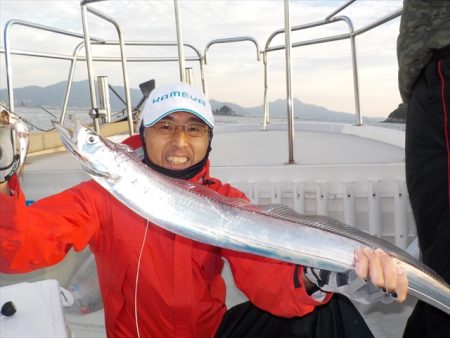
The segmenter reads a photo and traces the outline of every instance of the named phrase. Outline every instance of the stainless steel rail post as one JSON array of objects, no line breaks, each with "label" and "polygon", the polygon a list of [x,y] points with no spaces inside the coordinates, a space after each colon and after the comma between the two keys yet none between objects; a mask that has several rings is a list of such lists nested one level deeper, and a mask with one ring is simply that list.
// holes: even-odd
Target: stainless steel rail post
[{"label": "stainless steel rail post", "polygon": [[101,122],[106,123],[104,122],[109,123],[111,122],[111,113],[110,102],[109,91],[108,80],[107,76],[98,76],[97,79],[99,96],[100,100],[99,114],[103,121]]},{"label": "stainless steel rail post", "polygon": [[193,71],[192,67],[186,67],[185,70],[185,77],[186,83],[187,83],[192,86],[193,86]]},{"label": "stainless steel rail post", "polygon": [[[130,91],[129,84],[127,68],[127,62],[125,52],[125,44],[120,27],[113,19],[109,17],[104,14],[82,4],[82,8],[85,10],[81,12],[87,11],[111,23],[115,28],[117,32],[119,40],[120,51],[122,68],[122,72],[124,84],[124,88],[127,107],[128,123],[129,133],[131,136],[134,132],[133,117],[133,113],[131,105]],[[87,50],[91,48],[89,36],[85,37],[86,56],[88,55]],[[92,57],[89,52],[89,59],[87,56],[87,63],[92,65]],[[86,18],[82,21],[87,23]],[[85,17],[86,13],[82,16]],[[84,29],[84,23],[83,26]],[[90,75],[93,76],[93,74]]]},{"label": "stainless steel rail post", "polygon": [[363,124],[360,108],[359,84],[358,71],[357,61],[356,46],[356,35],[354,35],[354,30],[352,21],[348,17],[344,16],[340,16],[339,18],[344,21],[347,25],[349,29],[350,34],[349,35],[351,47],[351,52],[352,64],[353,76],[354,98],[355,104],[356,126],[362,126]]},{"label": "stainless steel rail post", "polygon": [[206,97],[208,97],[206,81],[205,72],[205,61],[204,56],[202,56],[200,61],[201,65],[201,78],[203,93],[204,93]]},{"label": "stainless steel rail post", "polygon": [[94,76],[93,71],[91,50],[90,37],[88,25],[87,12],[87,5],[82,2],[81,5],[81,10],[82,22],[84,37],[86,58],[88,78],[88,80],[90,95],[91,109],[90,114],[93,120],[94,129],[96,132],[100,132],[99,120],[96,111],[98,109],[97,104],[95,88],[94,81]]},{"label": "stainless steel rail post", "polygon": [[80,42],[76,47],[73,53],[73,56],[71,62],[68,79],[67,81],[65,94],[59,122],[62,126],[64,123],[65,117],[67,109],[69,97],[73,80],[76,64],[80,50],[84,47],[84,42]]},{"label": "stainless steel rail post", "polygon": [[184,51],[183,47],[184,43],[183,42],[183,38],[181,26],[180,11],[179,1],[178,0],[174,0],[175,17],[176,23],[177,40],[178,44],[179,66],[180,77],[180,81],[185,82],[185,66]]},{"label": "stainless steel rail post", "polygon": [[263,125],[262,130],[266,130],[267,128],[267,124],[270,123],[269,112],[269,106],[267,92],[268,94],[268,78],[267,61],[268,63],[267,55],[267,51],[264,51],[263,54],[264,77],[264,88],[263,109],[263,113],[264,111],[263,118]]},{"label": "stainless steel rail post", "polygon": [[292,66],[292,57],[291,52],[292,48],[291,43],[291,30],[290,21],[289,4],[289,0],[284,0],[284,8],[285,30],[285,43],[286,77],[287,110],[288,124],[288,133],[289,155],[288,164],[295,164],[294,153],[295,132],[294,117],[294,111],[292,93],[292,78],[291,74]]}]

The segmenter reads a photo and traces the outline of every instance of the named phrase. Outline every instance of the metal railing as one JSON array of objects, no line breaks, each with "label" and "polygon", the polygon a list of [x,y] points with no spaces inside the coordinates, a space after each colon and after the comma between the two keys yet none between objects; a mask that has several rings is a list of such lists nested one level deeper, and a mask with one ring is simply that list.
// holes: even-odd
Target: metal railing
[{"label": "metal railing", "polygon": [[[174,0],[175,17],[177,26],[177,42],[138,41],[130,42],[124,41],[120,27],[115,21],[106,15],[88,6],[88,4],[104,0],[81,1],[81,6],[83,26],[83,34],[76,33],[64,30],[32,23],[20,20],[11,20],[5,27],[5,50],[0,52],[4,52],[6,68],[9,105],[11,110],[14,111],[13,77],[11,62],[11,54],[67,60],[71,62],[66,90],[61,116],[62,123],[66,114],[68,99],[73,79],[75,66],[78,61],[85,61],[87,65],[91,105],[91,115],[94,120],[94,126],[98,131],[98,110],[94,85],[93,62],[121,62],[128,117],[129,131],[133,133],[132,114],[128,81],[127,62],[173,62],[178,61],[184,70],[179,72],[182,80],[185,75],[184,61],[199,61],[203,91],[207,94],[206,74],[207,55],[210,47],[215,44],[249,41],[255,44],[258,62],[262,53],[264,69],[264,106],[263,129],[266,129],[269,118],[268,94],[269,88],[268,65],[268,53],[285,49],[286,55],[286,82],[288,121],[288,128],[292,130],[294,116],[293,111],[292,84],[290,79],[292,71],[290,48],[294,48],[340,40],[349,39],[351,43],[354,100],[356,119],[356,125],[362,125],[362,119],[360,108],[358,70],[355,37],[400,16],[402,11],[400,9],[355,31],[350,17],[336,15],[357,0],[350,0],[322,20],[305,24],[290,27],[289,16],[289,0],[285,0],[285,27],[273,32],[266,41],[264,50],[261,52],[257,41],[253,37],[247,36],[218,39],[212,40],[206,45],[203,56],[193,45],[183,43],[181,30],[180,11],[178,0]],[[13,25],[20,25],[64,35],[84,39],[76,46],[72,55],[65,55],[40,52],[12,50],[10,46],[10,30]],[[291,41],[290,33],[337,22],[343,22],[347,25],[348,33],[328,36],[302,41]],[[130,45],[139,46],[178,46],[178,57],[125,57],[125,47]],[[116,29],[119,39],[112,41],[104,40],[90,36],[87,18],[87,12],[112,24]],[[92,45],[118,45],[120,49],[120,57],[92,55]],[[294,132],[288,134],[289,154],[288,163],[295,163],[293,147],[294,143]],[[281,45],[271,46],[274,37],[287,31],[290,34],[285,34],[285,43]],[[184,46],[192,49],[197,56],[184,57]],[[81,49],[85,49],[85,56],[79,56]]]},{"label": "metal railing", "polygon": [[[350,0],[329,15],[323,20],[302,25],[290,27],[287,23],[289,16],[289,0],[285,0],[285,28],[277,30],[270,35],[267,41],[263,52],[264,72],[264,101],[263,105],[264,109],[263,130],[265,130],[269,121],[268,88],[267,61],[268,63],[267,53],[272,51],[285,49],[286,53],[286,74],[287,78],[286,83],[287,100],[288,136],[288,141],[289,155],[288,164],[295,164],[294,153],[294,135],[292,126],[294,117],[293,108],[293,101],[291,93],[292,91],[290,78],[292,70],[292,65],[290,59],[290,49],[297,47],[346,39],[350,39],[351,47],[354,95],[356,119],[356,125],[360,127],[363,123],[360,108],[359,85],[356,46],[355,40],[356,36],[364,33],[389,21],[401,15],[402,10],[398,10],[393,13],[370,24],[354,32],[353,24],[350,18],[346,16],[334,16],[357,0]],[[343,21],[348,25],[349,33],[304,41],[300,42],[291,43],[290,38],[290,32],[300,30],[311,28],[336,22]],[[275,36],[284,33],[286,35],[285,44],[280,46],[270,47],[270,44]]]},{"label": "metal railing", "polygon": [[[293,48],[329,42],[347,39],[351,40],[352,64],[354,87],[355,110],[356,116],[356,125],[362,125],[362,117],[360,111],[359,84],[358,77],[358,71],[356,53],[355,37],[364,33],[383,24],[400,16],[402,11],[398,10],[393,13],[386,16],[364,27],[354,31],[351,19],[345,16],[333,17],[328,16],[324,20],[297,26],[293,26],[290,30],[296,31],[333,23],[341,21],[346,22],[349,29],[349,33],[337,35],[329,36],[321,38],[292,43]],[[269,111],[267,103],[268,82],[267,79],[267,53],[285,49],[285,45],[274,46],[270,46],[271,42],[276,35],[284,33],[284,29],[280,29],[271,34],[267,41],[263,52],[264,72],[265,79],[264,88],[264,129],[269,119]],[[355,1],[351,1],[344,8]]]},{"label": "metal railing", "polygon": [[[80,51],[86,46],[83,40],[75,49],[71,58],[72,62],[70,67],[66,90],[60,122],[62,124],[64,122],[70,93],[71,85],[73,81],[74,72],[77,61],[86,61],[86,57],[79,56]],[[142,46],[149,47],[172,46],[177,46],[177,42],[163,41],[124,41],[125,46]],[[179,57],[127,57],[127,62],[179,62]],[[190,44],[184,44],[184,46],[190,48],[198,56],[193,56],[185,58],[186,61],[198,61],[203,74],[203,66],[201,61],[202,57],[200,51]],[[92,56],[91,60],[97,62],[121,62],[121,57],[101,56]],[[110,40],[104,40],[99,42],[93,41],[90,45],[98,45],[105,46],[118,45],[120,41]]]},{"label": "metal railing", "polygon": [[[4,33],[4,42],[5,48],[4,48],[6,72],[8,96],[8,102],[9,108],[11,112],[15,112],[14,100],[12,63],[11,61],[10,32],[14,26],[24,26],[37,29],[62,35],[78,38],[84,39],[84,35],[65,30],[52,27],[29,22],[21,20],[15,20],[15,19],[7,22],[5,26]],[[22,52],[21,55],[35,56],[46,57],[56,59],[62,59],[71,60],[70,56],[57,55],[53,54],[41,53],[26,52]],[[102,40],[94,37],[92,39],[95,41],[100,41]]]},{"label": "metal railing", "polygon": [[[86,62],[88,57],[79,54],[85,47],[85,41],[81,41],[75,48],[72,54],[60,54],[37,51],[21,50],[11,48],[10,38],[12,27],[16,25],[28,27],[73,37],[84,39],[84,35],[51,27],[20,20],[10,20],[5,26],[5,49],[0,48],[0,53],[5,54],[5,60],[7,79],[8,102],[9,108],[13,111],[15,110],[12,59],[12,55],[17,55],[51,59],[56,60],[65,60],[70,62],[68,78],[66,85],[64,98],[59,119],[59,123],[63,124],[65,120],[68,106],[69,99],[77,62]],[[125,41],[124,46],[144,46],[148,47],[177,46],[177,41]],[[127,57],[127,62],[179,62],[179,57],[152,57],[143,56],[139,57]],[[194,62],[198,62],[203,75],[204,73],[201,52],[191,44],[186,43],[183,45],[194,52],[196,56],[189,56],[184,59],[187,61]],[[91,62],[123,62],[120,56],[99,56],[91,55]],[[121,44],[116,40],[104,40],[97,38],[91,38],[91,45],[111,46]],[[201,81],[204,82],[204,77]]]},{"label": "metal railing", "polygon": [[99,123],[99,119],[98,108],[95,91],[91,49],[91,42],[88,23],[87,14],[88,12],[112,24],[115,28],[117,32],[119,41],[124,88],[127,108],[128,120],[128,125],[130,136],[134,133],[133,117],[132,114],[130,93],[125,49],[125,44],[119,24],[114,20],[108,16],[86,5],[90,2],[83,1],[81,4],[82,22],[83,26],[84,38],[87,63],[88,79],[91,102],[91,116],[93,120],[95,131],[99,132],[100,128]]},{"label": "metal railing", "polygon": [[[357,68],[356,51],[354,39],[355,37],[379,26],[400,16],[402,11],[398,10],[386,16],[355,31],[353,31],[353,26],[351,21],[348,17],[342,16],[326,19],[322,21],[291,27],[292,31],[295,31],[319,26],[329,24],[340,21],[345,21],[349,28],[350,32],[345,34],[336,35],[294,43],[292,45],[293,48],[329,42],[347,39],[353,41],[351,46],[352,54],[352,59],[355,101],[356,125],[362,125],[362,119],[360,111],[359,84],[357,72]],[[273,32],[267,41],[263,52],[264,72],[265,77],[264,84],[264,129],[269,119],[269,110],[267,104],[267,93],[268,89],[267,80],[267,53],[285,49],[284,45],[274,46],[270,47],[270,43],[275,36],[284,32],[284,29]]]},{"label": "metal railing", "polygon": [[[209,41],[206,46],[204,50],[204,54],[202,60],[202,69],[204,69],[204,66],[207,65],[208,61],[207,55],[209,50],[211,46],[218,44],[224,44],[240,42],[248,41],[252,43],[253,43],[256,48],[257,57],[257,61],[261,61],[260,52],[260,48],[258,43],[256,39],[250,36],[239,36],[241,37],[236,37],[216,39]],[[202,74],[202,79],[203,91],[206,96],[208,92],[207,89],[205,76],[203,71]]]}]

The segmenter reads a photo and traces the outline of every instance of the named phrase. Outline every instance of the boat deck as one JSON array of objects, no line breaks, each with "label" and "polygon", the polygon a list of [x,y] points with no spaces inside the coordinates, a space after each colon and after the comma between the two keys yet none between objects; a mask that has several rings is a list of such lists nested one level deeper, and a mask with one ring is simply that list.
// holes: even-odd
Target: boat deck
[{"label": "boat deck", "polygon": [[[368,126],[354,126],[342,124],[311,122],[302,122],[295,125],[294,159],[297,165],[335,165],[358,164],[399,163],[404,162],[404,133],[398,131]],[[211,159],[212,165],[216,167],[241,166],[277,166],[286,164],[288,160],[288,140],[286,123],[271,123],[266,131],[262,131],[261,125],[257,124],[231,125],[220,125],[216,128],[212,146]]]}]

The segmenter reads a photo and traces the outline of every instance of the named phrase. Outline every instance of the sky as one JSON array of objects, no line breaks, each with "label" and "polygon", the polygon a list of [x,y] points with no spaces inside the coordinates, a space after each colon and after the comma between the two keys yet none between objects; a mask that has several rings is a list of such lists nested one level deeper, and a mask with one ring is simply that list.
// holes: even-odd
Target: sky
[{"label": "sky", "polygon": [[[215,39],[243,36],[250,36],[257,40],[260,50],[264,49],[269,36],[278,29],[284,28],[284,0],[180,0],[180,13],[184,42],[192,44],[203,54],[208,43]],[[355,113],[350,43],[349,39],[328,43],[294,48],[292,52],[293,66],[292,70],[293,96],[304,102],[323,106],[332,110]],[[386,116],[402,102],[398,91],[396,47],[400,19],[397,18],[356,38],[361,114],[365,116]],[[208,63],[205,70],[209,98],[250,107],[262,105],[264,89],[263,63],[256,58],[257,54],[255,46],[248,41],[228,44],[215,44],[208,50]],[[176,41],[174,2],[170,0],[111,0],[94,3],[90,6],[116,20],[121,27],[125,39],[131,41]],[[18,19],[80,33],[82,32],[80,0],[0,0],[1,47],[4,47],[4,26],[10,19]],[[68,79],[69,62],[16,56],[12,60],[14,88],[30,85],[45,86]],[[11,29],[10,45],[12,49],[47,52],[57,54],[72,55],[74,48],[82,40],[15,25]],[[363,27],[402,8],[402,0],[358,0],[338,14],[351,18],[355,30]],[[343,0],[290,0],[290,20],[292,26],[323,20],[336,9],[349,1]],[[179,79],[178,65],[173,62],[159,63],[128,63],[128,70],[131,87],[137,88],[140,83],[155,78],[157,85]],[[269,102],[286,96],[286,79],[284,51],[274,51],[268,55]],[[349,32],[347,27],[342,21],[317,28],[292,33],[292,43]],[[111,40],[117,40],[117,33],[111,24],[89,15],[89,28],[93,36]],[[99,62],[94,65],[94,75],[106,75],[112,85],[122,85],[122,74],[119,64]],[[127,47],[126,56],[177,56],[177,48],[145,47]],[[109,56],[118,55],[118,48],[101,46],[94,49],[94,54]],[[200,88],[200,71],[197,62],[187,62],[186,66],[193,67],[194,85]],[[87,79],[87,71],[84,63],[79,63],[76,68],[75,81]],[[6,88],[5,62],[2,54],[0,60],[0,88]],[[274,38],[270,46],[284,44],[284,36],[280,34]],[[193,56],[193,52],[185,48],[185,56]]]}]

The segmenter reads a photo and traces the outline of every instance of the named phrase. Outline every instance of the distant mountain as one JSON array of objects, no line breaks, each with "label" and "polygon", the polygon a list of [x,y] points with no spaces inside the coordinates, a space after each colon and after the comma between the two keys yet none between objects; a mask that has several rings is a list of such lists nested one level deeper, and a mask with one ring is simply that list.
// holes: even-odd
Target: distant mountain
[{"label": "distant mountain", "polygon": [[[320,106],[305,103],[295,98],[293,99],[294,106],[294,115],[296,119],[306,120],[325,121],[342,122],[355,123],[355,115],[350,113],[333,111]],[[228,102],[222,102],[214,100],[210,100],[213,111],[225,105],[226,105],[238,115],[256,117],[262,117],[264,113],[263,105],[259,106],[246,108],[236,104]],[[280,99],[269,103],[269,112],[270,118],[287,118],[287,110],[286,99]],[[363,117],[363,121],[368,122],[377,122],[382,120],[382,117]]]},{"label": "distant mountain", "polygon": [[[14,89],[15,106],[40,107],[62,107],[66,87],[66,82],[60,82],[46,87],[30,86]],[[356,115],[349,113],[332,111],[324,107],[319,106],[302,102],[298,99],[294,99],[294,110],[295,118],[303,120],[330,121],[354,123]],[[74,108],[85,108],[90,107],[90,102],[88,86],[88,80],[73,82],[69,100],[68,106]],[[236,115],[255,117],[263,117],[263,106],[249,107],[243,107],[234,103],[217,101],[213,99],[210,100],[213,111],[220,112],[225,106]],[[269,104],[270,118],[286,118],[287,111],[285,99],[279,99]],[[109,92],[112,111],[121,111],[125,106],[112,91]],[[134,107],[142,97],[140,89],[131,89],[130,93],[132,104]],[[0,91],[0,101],[7,101],[7,91],[4,89]],[[125,97],[123,87],[113,86],[116,92],[120,94],[123,99]],[[380,121],[384,118],[364,118],[365,122],[371,122]]]},{"label": "distant mountain", "polygon": [[237,113],[229,107],[227,105],[223,105],[220,109],[213,109],[213,115],[231,116],[237,116]]},{"label": "distant mountain", "polygon": [[[48,107],[62,107],[66,88],[66,82],[63,81],[46,87],[30,86],[14,89],[14,101],[16,106],[39,107],[43,106]],[[88,82],[89,81],[85,80],[84,81],[74,82],[72,84],[68,105],[69,107],[84,108],[90,107],[90,102]],[[110,90],[110,102],[112,110],[117,111],[122,110],[125,105]],[[140,89],[131,89],[130,94],[132,105],[136,105],[142,96]],[[0,90],[0,101],[7,102],[7,89]],[[112,86],[121,96],[124,100],[125,98],[123,87],[116,86]],[[97,96],[98,101],[98,93],[96,90]]]},{"label": "distant mountain", "polygon": [[408,107],[406,103],[401,103],[395,110],[390,113],[388,117],[384,122],[393,123],[406,123],[407,109]]}]

